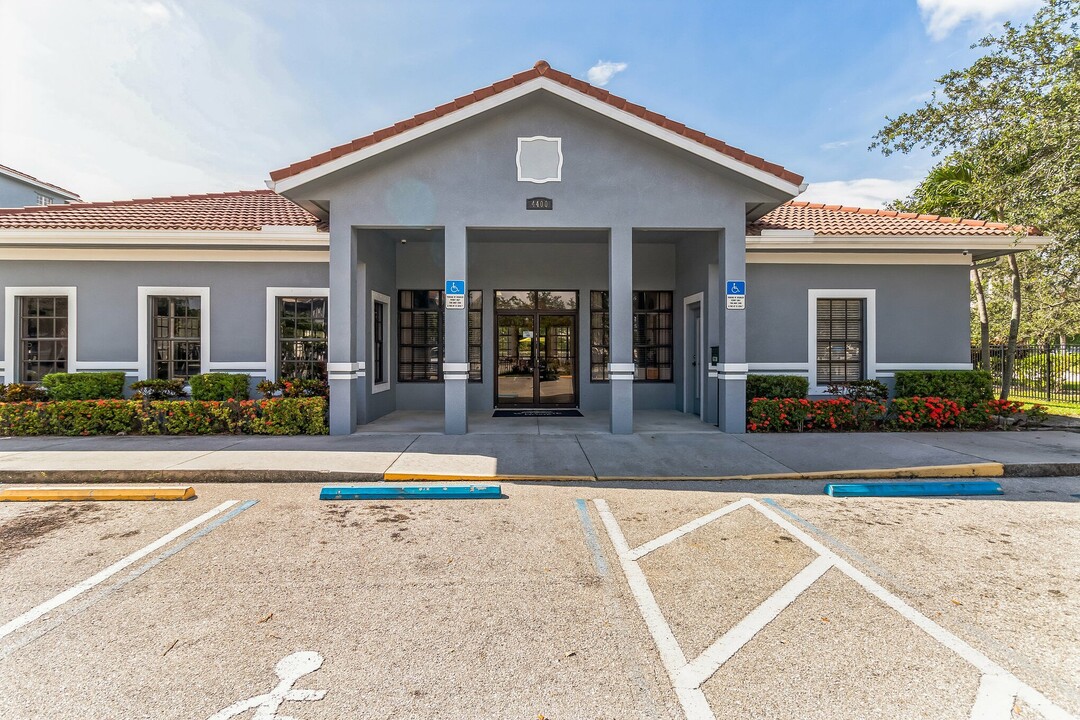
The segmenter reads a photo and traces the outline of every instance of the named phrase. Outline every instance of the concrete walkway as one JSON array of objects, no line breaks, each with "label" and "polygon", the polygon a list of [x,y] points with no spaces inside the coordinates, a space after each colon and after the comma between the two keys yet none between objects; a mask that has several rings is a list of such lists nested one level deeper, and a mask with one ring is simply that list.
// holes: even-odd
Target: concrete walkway
[{"label": "concrete walkway", "polygon": [[600,432],[565,433],[521,432],[471,434],[463,436],[398,432],[359,433],[341,437],[268,437],[236,436],[186,437],[0,438],[0,482],[176,481],[225,482],[420,480],[498,480],[533,479],[578,480],[864,477],[927,477],[1080,475],[1080,434],[1060,431],[996,432],[796,434],[729,435],[713,431],[689,432],[680,429],[618,436]]}]

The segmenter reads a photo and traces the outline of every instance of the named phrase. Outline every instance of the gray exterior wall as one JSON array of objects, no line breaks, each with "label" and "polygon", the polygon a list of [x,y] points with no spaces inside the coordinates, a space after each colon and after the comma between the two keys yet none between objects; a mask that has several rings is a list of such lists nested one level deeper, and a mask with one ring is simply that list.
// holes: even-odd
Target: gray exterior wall
[{"label": "gray exterior wall", "polygon": [[55,203],[65,203],[70,202],[67,198],[46,189],[40,188],[6,175],[0,174],[0,208],[12,208],[30,206],[36,206],[38,202],[38,195],[48,197]]},{"label": "gray exterior wall", "polygon": [[747,265],[748,280],[747,317],[747,354],[752,373],[755,363],[808,363],[808,293],[809,289],[876,289],[876,363],[887,373],[890,364],[932,363],[970,363],[969,271],[965,265],[821,265],[755,264]]},{"label": "gray exterior wall", "polygon": [[[138,362],[138,286],[210,287],[210,359],[204,358],[204,373],[207,362],[264,364],[266,341],[266,287],[328,287],[328,266],[319,263],[111,262],[74,262],[6,261],[0,264],[0,286],[75,286],[77,290],[77,362],[132,364]],[[6,337],[5,317],[7,308],[0,307],[0,335]],[[4,358],[6,368],[11,366],[10,358]]]}]

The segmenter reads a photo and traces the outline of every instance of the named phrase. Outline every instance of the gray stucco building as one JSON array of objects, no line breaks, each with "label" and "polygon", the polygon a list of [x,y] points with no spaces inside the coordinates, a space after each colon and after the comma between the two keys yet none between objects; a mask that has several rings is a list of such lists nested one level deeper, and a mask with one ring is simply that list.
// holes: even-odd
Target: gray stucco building
[{"label": "gray stucco building", "polygon": [[803,188],[801,176],[541,64],[533,69],[271,174],[270,190],[0,211],[0,284],[4,285],[2,373],[7,381],[36,379],[47,371],[122,370],[135,377],[180,377],[207,371],[249,372],[256,376],[321,376],[330,382],[331,433],[344,434],[398,410],[442,412],[446,433],[467,433],[469,413],[564,408],[609,415],[612,433],[632,432],[635,409],[665,409],[693,414],[731,433],[744,431],[747,372],[804,374],[819,394],[828,383],[870,377],[888,379],[897,369],[969,367],[969,263],[1032,247],[1039,241],[1002,224],[793,202]]}]

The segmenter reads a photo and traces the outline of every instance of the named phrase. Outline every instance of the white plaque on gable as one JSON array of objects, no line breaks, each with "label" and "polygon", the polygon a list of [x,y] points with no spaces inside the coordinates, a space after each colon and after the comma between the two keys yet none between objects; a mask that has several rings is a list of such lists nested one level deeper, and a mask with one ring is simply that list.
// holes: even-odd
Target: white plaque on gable
[{"label": "white plaque on gable", "polygon": [[518,143],[516,159],[518,176],[518,181],[537,183],[556,182],[561,181],[561,174],[563,159],[561,148],[561,138],[555,138],[540,136],[518,138]]}]

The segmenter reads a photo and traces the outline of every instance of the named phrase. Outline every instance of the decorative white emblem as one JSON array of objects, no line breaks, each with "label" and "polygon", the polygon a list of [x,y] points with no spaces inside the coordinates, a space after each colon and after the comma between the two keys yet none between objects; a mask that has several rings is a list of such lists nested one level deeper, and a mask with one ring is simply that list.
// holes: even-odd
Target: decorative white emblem
[{"label": "decorative white emblem", "polygon": [[554,138],[542,136],[518,138],[518,143],[516,159],[518,176],[518,181],[537,183],[556,182],[561,181],[561,173],[563,162],[563,157],[561,149],[561,138]]},{"label": "decorative white emblem", "polygon": [[255,709],[253,720],[295,720],[278,714],[278,710],[283,702],[302,702],[323,700],[327,691],[305,690],[295,690],[291,687],[302,677],[318,670],[323,663],[323,657],[315,652],[297,652],[285,657],[276,664],[275,672],[279,679],[278,683],[269,693],[258,695],[246,700],[239,701],[211,716],[208,720],[227,720],[243,714],[250,710]]}]

